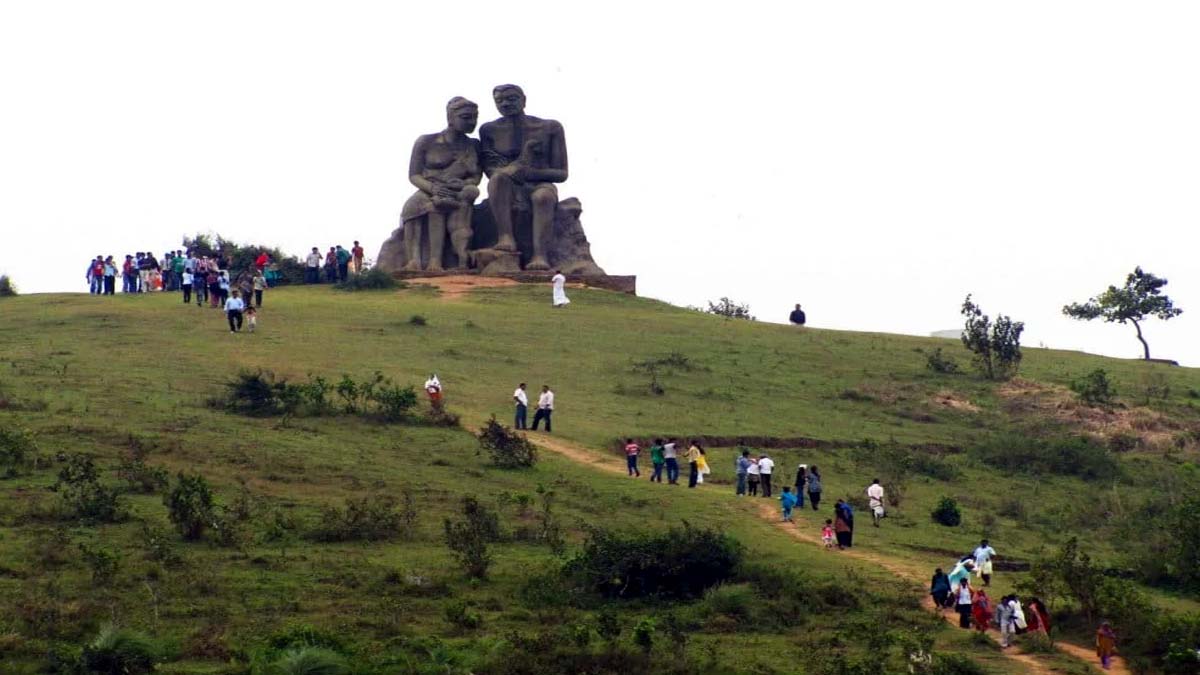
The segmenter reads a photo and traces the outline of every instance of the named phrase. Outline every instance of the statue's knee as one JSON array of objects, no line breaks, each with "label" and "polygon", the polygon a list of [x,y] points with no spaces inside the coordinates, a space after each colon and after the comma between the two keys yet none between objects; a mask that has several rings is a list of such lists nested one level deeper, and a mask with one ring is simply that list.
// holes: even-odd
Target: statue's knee
[{"label": "statue's knee", "polygon": [[462,188],[461,194],[464,202],[467,202],[473,204],[476,199],[480,196],[480,191],[478,187],[469,185]]},{"label": "statue's knee", "polygon": [[514,182],[511,176],[504,174],[499,174],[490,178],[488,184],[490,194],[498,190],[510,190],[514,187]]},{"label": "statue's knee", "polygon": [[551,190],[538,189],[533,191],[531,195],[531,201],[535,206],[544,208],[549,207],[554,207],[557,203],[557,195]]}]

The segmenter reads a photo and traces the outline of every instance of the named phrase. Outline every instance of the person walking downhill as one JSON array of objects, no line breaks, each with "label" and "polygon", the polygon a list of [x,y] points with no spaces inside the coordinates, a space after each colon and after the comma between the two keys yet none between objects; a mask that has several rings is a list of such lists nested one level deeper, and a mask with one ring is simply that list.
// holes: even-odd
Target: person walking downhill
[{"label": "person walking downhill", "polygon": [[652,482],[662,482],[662,477],[665,460],[663,453],[663,439],[657,437],[650,449],[650,454],[653,470],[649,480]]},{"label": "person walking downhill", "polygon": [[688,488],[694,488],[697,486],[699,474],[699,465],[701,454],[697,444],[694,440],[689,446],[685,456],[689,466],[689,477]]},{"label": "person walking downhill", "polygon": [[807,481],[808,487],[807,489],[813,511],[818,510],[823,488],[818,466],[814,465],[808,469]]},{"label": "person walking downhill", "polygon": [[795,481],[794,491],[797,501],[797,508],[804,509],[804,496],[807,484],[807,465],[803,464],[798,465]]},{"label": "person walking downhill", "polygon": [[339,280],[344,283],[348,280],[348,273],[349,263],[351,259],[351,253],[340,245],[336,245],[335,254],[338,268]]},{"label": "person walking downhill", "polygon": [[305,257],[305,284],[316,284],[320,282],[320,269],[323,258],[320,253],[317,247],[312,247],[311,252]]},{"label": "person walking downhill", "polygon": [[514,428],[518,430],[525,430],[527,421],[527,410],[528,400],[526,390],[526,383],[521,382],[513,393],[513,398],[515,406]]},{"label": "person walking downhill", "polygon": [[243,322],[243,311],[245,307],[244,303],[238,291],[234,290],[229,298],[225,302],[225,310],[229,324],[231,333],[235,333],[241,330]]},{"label": "person walking downhill", "polygon": [[627,438],[624,448],[626,454],[628,475],[632,477],[636,477],[640,478],[640,471],[637,465],[637,461],[640,450],[638,444],[634,442],[632,438]]},{"label": "person walking downhill", "polygon": [[987,631],[993,615],[993,609],[991,600],[984,589],[980,588],[973,593],[972,618],[975,628],[978,632],[983,633]]},{"label": "person walking downhill", "polygon": [[780,499],[782,511],[782,520],[785,522],[793,522],[792,512],[797,503],[796,495],[789,486],[784,486]]},{"label": "person walking downhill", "polygon": [[1109,670],[1111,665],[1111,661],[1116,651],[1116,635],[1108,621],[1103,621],[1100,625],[1096,633],[1096,645],[1097,655],[1100,659],[1103,670]]},{"label": "person walking downhill", "polygon": [[104,263],[104,275],[103,284],[104,295],[115,295],[115,284],[117,273],[117,267],[111,255],[105,258]]},{"label": "person walking downhill", "polygon": [[774,466],[774,462],[764,450],[758,461],[758,465],[762,490],[762,497],[767,498],[772,498],[772,486],[771,482]]},{"label": "person walking downhill", "polygon": [[974,551],[972,555],[974,559],[976,574],[980,576],[983,580],[983,585],[986,587],[990,586],[993,568],[992,558],[996,556],[996,551],[989,545],[989,541],[984,539]]},{"label": "person walking downhill", "polygon": [[351,250],[353,269],[354,274],[360,274],[363,272],[364,262],[364,256],[365,252],[359,241],[355,240],[354,245]]},{"label": "person walking downhill", "polygon": [[868,498],[868,504],[872,514],[874,527],[880,527],[880,520],[885,516],[884,505],[884,489],[880,483],[879,479],[876,477],[866,491]]},{"label": "person walking downhill", "polygon": [[545,431],[551,434],[551,418],[554,407],[554,394],[548,385],[543,385],[541,394],[539,395],[538,406],[533,421],[532,430],[537,431],[540,420],[545,420]]},{"label": "person walking downhill", "polygon": [[967,629],[971,627],[973,600],[972,590],[970,587],[969,580],[964,578],[958,586],[955,596],[956,601],[955,606],[956,610],[959,615],[959,624],[960,628]]},{"label": "person walking downhill", "polygon": [[181,284],[183,303],[186,304],[190,304],[192,292],[194,275],[192,271],[184,270],[182,273],[182,284]]},{"label": "person walking downhill", "polygon": [[259,269],[255,271],[252,281],[252,286],[254,294],[254,306],[261,309],[263,302],[263,295],[267,285],[263,271]]},{"label": "person walking downhill", "polygon": [[678,485],[679,469],[677,455],[677,440],[672,436],[663,447],[663,453],[668,484],[673,485]]},{"label": "person walking downhill", "polygon": [[834,529],[837,537],[838,547],[840,550],[852,547],[853,527],[853,517],[852,512],[848,506],[844,501],[839,499],[835,505]]},{"label": "person walking downhill", "polygon": [[936,568],[931,580],[930,593],[935,605],[940,611],[944,611],[947,606],[951,593],[951,585],[948,576],[943,572],[942,568]]},{"label": "person walking downhill", "polygon": [[1048,609],[1042,601],[1036,597],[1031,597],[1028,602],[1029,612],[1027,617],[1028,623],[1028,628],[1030,632],[1037,632],[1048,635],[1051,627]]},{"label": "person walking downhill", "polygon": [[751,463],[749,450],[743,450],[735,461],[736,482],[735,495],[740,496],[745,496],[747,488],[747,478],[749,467]]},{"label": "person walking downhill", "polygon": [[337,283],[338,279],[337,257],[336,248],[331,246],[325,257],[325,270],[326,282],[331,283]]}]

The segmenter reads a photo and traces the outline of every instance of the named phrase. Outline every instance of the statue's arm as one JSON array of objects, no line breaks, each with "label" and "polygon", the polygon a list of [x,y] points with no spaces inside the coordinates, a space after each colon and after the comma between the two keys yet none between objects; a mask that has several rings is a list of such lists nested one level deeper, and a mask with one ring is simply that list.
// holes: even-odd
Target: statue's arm
[{"label": "statue's arm", "polygon": [[410,160],[409,173],[409,178],[410,182],[421,191],[431,194],[435,191],[436,186],[423,175],[425,168],[425,154],[429,141],[428,136],[421,136],[414,144]]},{"label": "statue's arm", "polygon": [[479,141],[472,140],[470,152],[474,153],[474,156],[469,164],[471,170],[468,176],[463,178],[464,183],[472,185],[479,185],[482,177],[482,172],[480,169],[481,149],[481,145]]},{"label": "statue's arm", "polygon": [[538,169],[530,168],[525,169],[523,173],[526,180],[533,182],[543,182],[558,183],[565,182],[568,177],[568,166],[567,151],[564,132],[561,124],[554,122],[548,138],[547,167]]},{"label": "statue's arm", "polygon": [[508,164],[509,160],[495,150],[494,139],[491,128],[491,123],[483,125],[480,129],[480,149],[479,151],[484,173],[490,178],[495,170]]}]

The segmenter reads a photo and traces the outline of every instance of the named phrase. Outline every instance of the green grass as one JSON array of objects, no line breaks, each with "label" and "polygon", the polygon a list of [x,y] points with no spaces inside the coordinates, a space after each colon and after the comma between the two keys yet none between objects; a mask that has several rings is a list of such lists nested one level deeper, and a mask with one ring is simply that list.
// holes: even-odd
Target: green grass
[{"label": "green grass", "polygon": [[[224,504],[245,485],[255,503],[254,541],[244,551],[176,542],[184,565],[168,569],[142,556],[141,521],[168,527],[160,496],[129,495],[130,521],[94,527],[48,520],[57,462],[0,483],[0,656],[31,671],[54,644],[81,644],[105,619],[141,629],[177,646],[174,672],[213,672],[285,626],[307,623],[331,630],[374,659],[405,650],[401,641],[438,635],[470,665],[510,631],[535,632],[550,624],[592,616],[592,610],[530,608],[516,596],[522,583],[561,564],[546,547],[523,543],[497,544],[492,579],[482,584],[466,581],[440,539],[442,519],[456,512],[466,494],[500,510],[507,530],[531,522],[517,508],[515,494],[533,497],[539,484],[555,491],[572,550],[590,525],[643,531],[687,523],[723,528],[747,546],[749,560],[784,567],[911,596],[919,590],[874,566],[855,563],[782,535],[729,493],[732,449],[712,449],[713,482],[697,492],[616,478],[547,452],[531,471],[503,471],[490,467],[463,430],[383,425],[352,417],[247,420],[206,406],[238,369],[266,369],[288,378],[384,375],[416,386],[435,370],[445,386],[448,405],[472,429],[491,413],[508,422],[515,383],[550,384],[556,392],[555,434],[603,453],[624,435],[798,436],[844,442],[869,440],[968,446],[982,434],[1041,421],[974,375],[937,375],[925,369],[922,350],[942,346],[966,366],[959,347],[944,340],[793,328],[727,320],[605,291],[579,290],[568,309],[551,311],[545,288],[483,289],[450,302],[423,288],[348,294],[325,288],[271,290],[256,334],[230,335],[218,311],[182,305],[174,295],[102,298],[79,295],[26,296],[0,301],[0,422],[31,428],[45,456],[78,451],[96,455],[108,479],[131,434],[152,443],[151,465],[206,475]],[[856,543],[917,569],[933,569],[988,535],[1003,555],[1027,559],[1075,529],[1102,558],[1119,560],[1121,542],[1096,509],[1117,492],[1128,504],[1154,488],[1142,479],[1101,486],[1066,477],[1000,475],[960,454],[949,459],[963,474],[952,483],[912,477],[900,505],[877,531],[862,513]],[[310,525],[324,506],[374,492],[398,495],[405,489],[417,496],[422,514],[414,541],[331,544],[267,542],[261,536],[276,511]],[[1200,372],[1064,352],[1028,350],[1021,376],[1056,386],[1102,366],[1131,406],[1146,383],[1168,382],[1170,395],[1154,407],[1181,423],[1194,423]],[[816,615],[801,629],[740,633],[708,628],[697,631],[689,651],[698,656],[711,644],[740,671],[783,672],[870,615],[866,609]],[[876,470],[860,450],[774,450],[782,479],[800,462],[822,465],[828,501],[860,493]],[[96,589],[74,546],[80,542],[107,547],[121,554],[116,582]],[[1139,449],[1122,458],[1136,478],[1190,459],[1192,450]],[[974,647],[954,630],[937,632],[939,648],[972,654],[997,672],[1017,671],[1013,664]],[[483,628],[465,632],[448,624],[441,609],[450,597],[467,601],[483,617]],[[943,493],[964,506],[964,526],[948,530],[932,523],[927,512]],[[25,621],[39,598],[62,615],[58,635],[38,635]],[[686,356],[691,368],[659,368],[660,396],[649,392],[650,376],[633,364],[674,353]],[[420,576],[445,585],[446,596],[415,597],[390,580]],[[50,567],[44,545],[53,530],[66,529],[62,565]],[[657,610],[652,604],[620,605],[626,627]],[[979,408],[977,412],[949,409],[933,399],[946,392]],[[1026,505],[1020,518],[996,515],[1008,494]],[[1164,606],[1193,608],[1191,599],[1157,594]],[[802,526],[817,527],[808,510]]]}]

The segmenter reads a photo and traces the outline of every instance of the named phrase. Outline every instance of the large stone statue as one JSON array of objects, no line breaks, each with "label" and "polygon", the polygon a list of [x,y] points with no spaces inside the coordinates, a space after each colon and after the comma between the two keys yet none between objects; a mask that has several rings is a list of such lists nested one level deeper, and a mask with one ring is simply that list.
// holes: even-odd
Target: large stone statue
[{"label": "large stone statue", "polygon": [[[448,129],[419,138],[413,148],[409,177],[419,191],[404,204],[400,226],[383,245],[377,259],[377,267],[390,272],[424,273],[443,271],[445,267],[469,268],[480,275],[537,276],[552,268],[574,277],[605,278],[605,272],[594,261],[580,219],[581,203],[573,197],[559,201],[557,184],[568,179],[566,142],[561,123],[524,114],[525,96],[519,87],[509,84],[496,87],[492,93],[502,118],[482,125],[478,142],[468,137],[477,120],[477,107],[466,99],[456,98],[447,105]],[[484,171],[488,177],[488,199],[473,206]],[[444,246],[448,234],[452,247]],[[625,278],[612,278],[623,284]]]},{"label": "large stone statue", "polygon": [[[479,160],[480,142],[467,136],[475,129],[479,110],[476,104],[462,97],[455,97],[446,105],[448,127],[442,132],[420,136],[413,147],[409,168],[409,180],[419,190],[406,201],[401,214],[406,262],[404,270],[443,270],[444,244],[448,232],[458,268],[466,268],[468,264],[468,250],[472,237],[472,207],[480,192],[478,186],[482,174]],[[427,246],[422,246],[423,229],[427,239]],[[422,264],[422,252],[427,250],[426,263]]]},{"label": "large stone statue", "polygon": [[514,233],[514,216],[516,212],[529,211],[532,222],[532,247],[525,270],[549,270],[550,266],[546,256],[548,239],[552,233],[558,200],[556,184],[568,180],[568,165],[565,138],[562,126],[557,121],[541,119],[524,113],[526,98],[520,87],[506,83],[493,89],[493,96],[502,118],[481,126],[480,133],[483,168],[488,177],[488,203],[496,228],[497,240],[494,248],[504,251],[518,251]]}]

